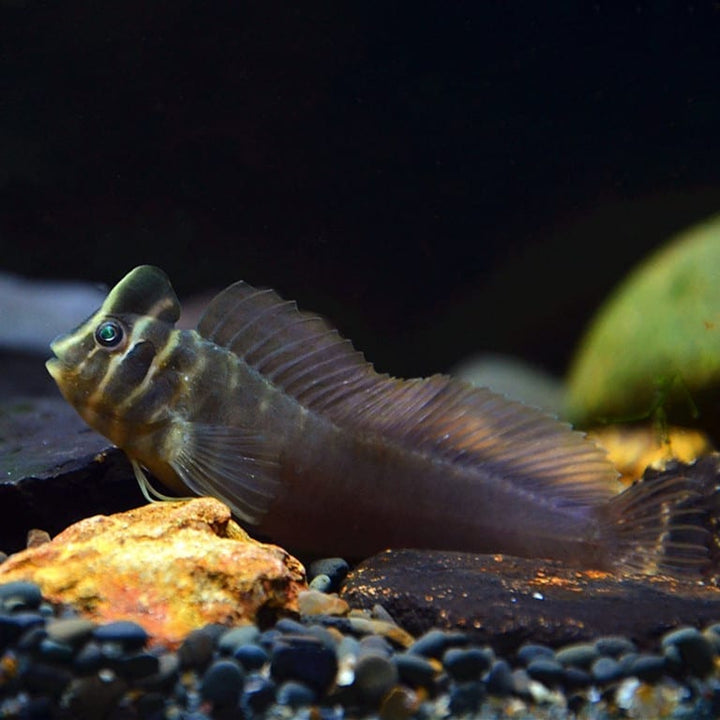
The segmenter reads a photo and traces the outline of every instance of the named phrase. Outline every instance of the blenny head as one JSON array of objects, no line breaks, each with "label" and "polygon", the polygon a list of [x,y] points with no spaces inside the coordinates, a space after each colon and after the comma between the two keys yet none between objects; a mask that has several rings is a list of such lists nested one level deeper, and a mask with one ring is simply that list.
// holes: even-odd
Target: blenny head
[{"label": "blenny head", "polygon": [[166,344],[180,313],[180,305],[165,273],[153,266],[139,266],[129,273],[114,287],[99,310],[71,333],[56,338],[50,345],[54,356],[45,365],[66,399],[91,426],[121,445],[125,432],[121,423],[132,419],[132,396],[149,374],[158,354]]}]

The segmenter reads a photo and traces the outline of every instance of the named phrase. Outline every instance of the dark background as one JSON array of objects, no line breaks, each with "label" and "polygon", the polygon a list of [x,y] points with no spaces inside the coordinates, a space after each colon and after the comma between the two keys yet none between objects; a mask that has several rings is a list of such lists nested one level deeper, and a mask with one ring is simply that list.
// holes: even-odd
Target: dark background
[{"label": "dark background", "polygon": [[676,231],[720,208],[720,7],[717,3],[357,2],[66,2],[0,1],[0,266],[35,277],[84,278],[112,283],[138,263],[153,262],[167,270],[181,296],[241,279],[275,289],[332,318],[380,368],[401,375],[430,374],[478,351],[509,352],[532,360],[557,373],[564,370],[583,327],[606,294],[638,260]]}]

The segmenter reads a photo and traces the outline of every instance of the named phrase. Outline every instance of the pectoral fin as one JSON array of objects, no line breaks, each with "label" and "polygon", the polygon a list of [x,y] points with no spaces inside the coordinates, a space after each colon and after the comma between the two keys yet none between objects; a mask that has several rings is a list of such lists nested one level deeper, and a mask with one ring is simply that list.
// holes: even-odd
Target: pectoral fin
[{"label": "pectoral fin", "polygon": [[185,423],[181,430],[181,440],[176,455],[169,463],[186,486],[198,495],[212,495],[226,503],[240,520],[251,525],[258,524],[276,496],[280,486],[278,461],[276,455],[268,448],[269,444],[259,435],[242,428],[190,423]]}]

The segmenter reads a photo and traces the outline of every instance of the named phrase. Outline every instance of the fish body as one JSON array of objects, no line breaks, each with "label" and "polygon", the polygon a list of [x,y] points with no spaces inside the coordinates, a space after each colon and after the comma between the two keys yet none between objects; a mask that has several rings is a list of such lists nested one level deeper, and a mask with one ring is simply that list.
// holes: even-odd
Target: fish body
[{"label": "fish body", "polygon": [[[181,307],[163,271],[141,265],[115,286],[97,313],[72,333],[53,342],[48,368],[63,393],[84,419],[175,492],[215,496],[228,503],[239,520],[255,532],[298,552],[359,557],[389,547],[420,547],[555,558],[579,567],[626,568],[644,571],[702,566],[707,554],[706,531],[700,522],[688,526],[685,511],[667,511],[695,501],[702,493],[680,480],[654,488],[617,492],[615,471],[605,454],[585,437],[539,411],[444,376],[404,381],[377,374],[363,356],[318,316],[302,313],[271,290],[258,290],[240,281],[212,300],[195,331],[175,329]],[[671,540],[679,531],[685,532],[682,543]]]}]

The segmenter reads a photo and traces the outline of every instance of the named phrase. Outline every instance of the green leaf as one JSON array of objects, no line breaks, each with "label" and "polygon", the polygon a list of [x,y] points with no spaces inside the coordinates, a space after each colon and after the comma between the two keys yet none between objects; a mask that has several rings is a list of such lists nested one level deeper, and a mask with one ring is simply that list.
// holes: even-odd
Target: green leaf
[{"label": "green leaf", "polygon": [[693,415],[706,395],[715,395],[720,387],[720,215],[680,234],[638,266],[613,293],[598,313],[581,343],[570,372],[568,381],[567,416],[574,424],[585,425],[600,421],[620,422],[652,417],[667,411],[671,420],[680,421]]}]

